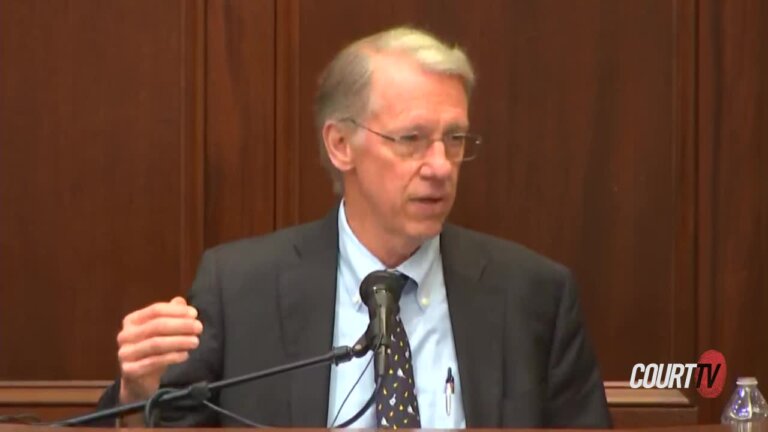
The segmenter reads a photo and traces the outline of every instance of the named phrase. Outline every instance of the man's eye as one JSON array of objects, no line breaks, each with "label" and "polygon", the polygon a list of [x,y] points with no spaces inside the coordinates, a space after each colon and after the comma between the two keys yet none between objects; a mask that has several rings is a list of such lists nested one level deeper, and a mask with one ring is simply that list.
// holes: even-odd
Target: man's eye
[{"label": "man's eye", "polygon": [[455,145],[461,145],[464,143],[466,136],[467,135],[462,133],[459,133],[455,134],[447,135],[444,139],[446,140],[446,144]]},{"label": "man's eye", "polygon": [[421,135],[417,133],[413,133],[409,134],[406,134],[399,137],[399,141],[403,142],[404,143],[415,143],[421,141]]}]

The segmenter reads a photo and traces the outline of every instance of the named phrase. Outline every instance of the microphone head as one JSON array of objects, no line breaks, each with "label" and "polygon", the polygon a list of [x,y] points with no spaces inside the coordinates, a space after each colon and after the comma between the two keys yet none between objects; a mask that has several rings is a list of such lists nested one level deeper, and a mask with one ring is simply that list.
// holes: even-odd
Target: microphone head
[{"label": "microphone head", "polygon": [[390,346],[391,334],[395,326],[395,319],[399,314],[399,302],[402,291],[408,280],[408,277],[398,272],[381,270],[372,272],[363,279],[360,286],[360,298],[368,308],[370,320],[368,328],[364,336],[366,349],[376,350],[374,358],[376,382],[383,376],[386,368],[386,348]]},{"label": "microphone head", "polygon": [[371,273],[366,276],[361,283],[360,288],[360,295],[361,299],[369,308],[381,306],[383,301],[385,301],[393,306],[399,305],[401,294],[407,282],[407,276],[397,272],[386,270],[379,270]]}]

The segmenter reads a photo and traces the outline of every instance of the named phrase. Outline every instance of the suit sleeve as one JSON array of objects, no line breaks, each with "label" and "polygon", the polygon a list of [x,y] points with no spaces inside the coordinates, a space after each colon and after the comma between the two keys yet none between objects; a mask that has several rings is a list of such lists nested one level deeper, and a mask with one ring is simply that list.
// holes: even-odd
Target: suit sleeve
[{"label": "suit sleeve", "polygon": [[587,337],[578,301],[578,291],[569,271],[565,277],[565,288],[562,293],[558,311],[549,365],[547,420],[547,427],[590,428],[611,428],[612,423],[606,400],[604,386],[594,353]]},{"label": "suit sleeve", "polygon": [[[161,387],[183,388],[202,381],[210,382],[220,379],[223,347],[223,322],[220,287],[217,278],[214,252],[209,251],[204,254],[195,279],[187,297],[188,303],[197,308],[199,318],[203,324],[203,331],[198,348],[190,352],[190,357],[186,362],[170,366],[161,379]],[[161,409],[160,424],[164,426],[181,427],[206,426],[218,426],[219,422],[217,414],[208,408],[182,401]],[[118,405],[119,391],[119,379],[104,392],[98,404],[98,409],[110,408]],[[215,404],[219,403],[215,394],[209,400]],[[99,422],[101,426],[114,425],[107,422]]]},{"label": "suit sleeve", "polygon": [[[161,379],[161,387],[185,387],[202,381],[211,382],[221,379],[223,344],[223,323],[221,295],[221,289],[217,275],[216,255],[215,249],[204,254],[196,277],[187,297],[190,304],[197,308],[199,318],[203,324],[203,330],[198,348],[192,351],[188,360],[183,363],[170,366]],[[219,426],[218,415],[207,407],[182,402],[162,409],[161,422],[163,426],[181,427],[204,426]],[[218,404],[218,395],[214,394],[209,400],[214,404]]]}]

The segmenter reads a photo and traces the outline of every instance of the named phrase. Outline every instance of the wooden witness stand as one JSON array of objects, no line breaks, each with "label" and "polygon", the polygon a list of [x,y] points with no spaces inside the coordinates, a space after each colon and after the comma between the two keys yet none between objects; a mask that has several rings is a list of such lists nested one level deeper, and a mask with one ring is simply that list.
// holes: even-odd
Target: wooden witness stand
[{"label": "wooden witness stand", "polygon": [[[86,413],[93,410],[103,390],[111,382],[105,381],[0,381],[0,415],[27,414],[34,414],[43,421],[54,421]],[[695,425],[698,421],[698,409],[692,396],[677,390],[651,390],[630,388],[628,382],[605,382],[606,392],[615,427],[623,429],[643,429],[672,426],[691,431],[699,430]],[[19,428],[19,425],[0,425],[3,432],[12,428]],[[710,429],[700,429],[705,432],[710,432]],[[719,430],[713,428],[711,432]]]},{"label": "wooden witness stand", "polygon": [[[728,426],[718,425],[694,425],[692,426],[682,426],[663,428],[647,428],[625,429],[626,430],[657,432],[726,432],[737,431]],[[87,431],[102,430],[111,430],[113,429],[95,428],[47,428],[39,426],[11,425],[0,425],[0,432],[13,431],[17,430],[28,431],[42,430],[46,429],[51,430]],[[487,429],[467,429],[467,431],[477,431],[498,432],[507,430],[511,430],[523,432],[544,432],[567,431],[577,432],[578,431],[590,432],[601,431],[596,429]],[[170,428],[162,430],[171,432],[176,431],[197,431],[201,432],[210,431],[218,431],[223,429],[211,428]],[[751,429],[747,432],[768,432],[768,423],[765,422]],[[276,431],[289,431],[293,432],[306,431],[322,431],[330,429],[289,429],[272,429]],[[254,429],[236,428],[228,428],[225,430],[234,431],[239,431],[252,430]],[[132,430],[143,430],[140,427]],[[361,431],[366,431],[369,429],[358,429]]]}]

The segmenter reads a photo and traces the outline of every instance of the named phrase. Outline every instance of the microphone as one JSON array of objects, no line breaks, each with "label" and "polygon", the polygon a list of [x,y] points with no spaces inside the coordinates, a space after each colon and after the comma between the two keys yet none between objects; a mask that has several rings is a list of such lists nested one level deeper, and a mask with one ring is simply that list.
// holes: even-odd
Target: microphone
[{"label": "microphone", "polygon": [[370,323],[364,336],[367,348],[375,350],[374,355],[376,374],[376,381],[384,375],[386,367],[386,350],[391,346],[391,334],[394,327],[394,322],[399,313],[399,302],[402,291],[408,280],[406,276],[394,271],[381,270],[372,272],[363,279],[360,286],[360,297],[369,310]]}]

